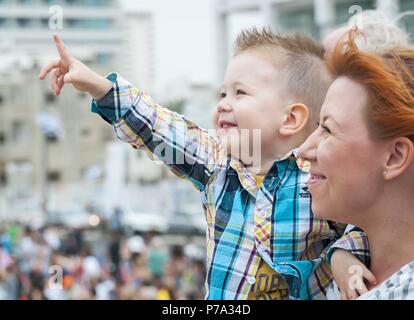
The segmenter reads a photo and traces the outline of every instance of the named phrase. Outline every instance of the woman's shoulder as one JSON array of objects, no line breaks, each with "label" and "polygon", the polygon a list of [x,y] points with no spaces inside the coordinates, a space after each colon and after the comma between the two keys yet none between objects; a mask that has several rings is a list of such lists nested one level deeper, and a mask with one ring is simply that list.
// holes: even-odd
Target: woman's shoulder
[{"label": "woman's shoulder", "polygon": [[414,260],[404,266],[385,281],[377,287],[363,295],[358,298],[361,300],[414,300]]}]

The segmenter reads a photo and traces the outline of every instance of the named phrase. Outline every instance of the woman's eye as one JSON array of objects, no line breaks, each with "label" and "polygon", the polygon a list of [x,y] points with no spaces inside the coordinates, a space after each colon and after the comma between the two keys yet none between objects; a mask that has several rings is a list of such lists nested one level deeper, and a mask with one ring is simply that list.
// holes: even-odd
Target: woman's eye
[{"label": "woman's eye", "polygon": [[325,132],[331,134],[331,130],[325,125],[318,122],[317,123],[318,127],[321,127],[324,133]]},{"label": "woman's eye", "polygon": [[241,90],[237,90],[236,94],[239,95],[244,95],[247,93],[245,91]]}]

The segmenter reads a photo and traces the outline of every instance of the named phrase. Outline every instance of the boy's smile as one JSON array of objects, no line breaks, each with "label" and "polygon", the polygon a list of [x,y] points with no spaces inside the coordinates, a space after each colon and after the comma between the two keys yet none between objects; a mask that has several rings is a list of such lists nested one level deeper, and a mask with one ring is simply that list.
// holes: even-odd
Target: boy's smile
[{"label": "boy's smile", "polygon": [[225,120],[219,120],[219,125],[221,129],[225,129],[226,132],[228,130],[226,129],[237,128],[237,124],[236,123]]}]

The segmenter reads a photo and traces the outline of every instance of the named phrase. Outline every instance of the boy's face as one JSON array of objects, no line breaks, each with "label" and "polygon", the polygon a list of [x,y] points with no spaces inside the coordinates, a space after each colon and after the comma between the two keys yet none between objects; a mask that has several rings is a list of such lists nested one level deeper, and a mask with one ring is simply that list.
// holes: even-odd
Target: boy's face
[{"label": "boy's face", "polygon": [[[222,141],[226,138],[228,153],[242,160],[243,148],[252,150],[252,143],[260,143],[261,156],[275,156],[279,127],[282,122],[283,112],[287,99],[278,90],[283,87],[283,78],[269,59],[265,58],[264,54],[256,51],[245,51],[232,58],[228,66],[220,93],[220,100],[215,111],[214,124]],[[260,132],[261,140],[253,139],[253,134]],[[256,145],[253,150],[258,150]],[[240,154],[235,154],[236,150]]]}]

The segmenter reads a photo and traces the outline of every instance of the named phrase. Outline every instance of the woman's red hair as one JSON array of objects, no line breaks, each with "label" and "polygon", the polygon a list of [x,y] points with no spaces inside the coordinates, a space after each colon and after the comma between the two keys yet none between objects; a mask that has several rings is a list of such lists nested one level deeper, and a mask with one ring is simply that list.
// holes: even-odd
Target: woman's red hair
[{"label": "woman's red hair", "polygon": [[348,32],[348,41],[339,41],[328,64],[331,71],[336,77],[347,77],[365,87],[369,94],[370,100],[366,110],[367,119],[371,132],[375,138],[385,139],[404,136],[410,138],[414,143],[414,50],[410,48],[397,48],[391,49],[386,53],[379,55],[373,53],[360,50],[357,47],[354,40],[358,31],[355,29]]}]

